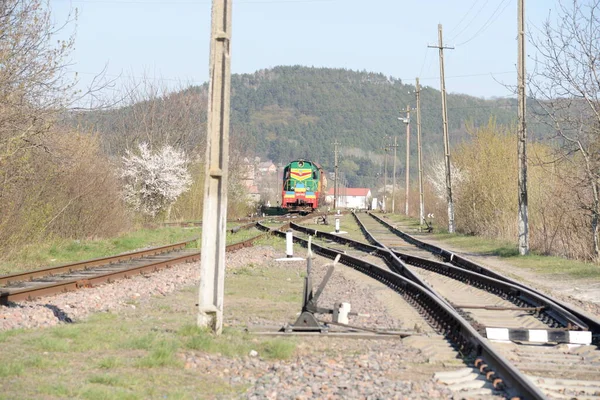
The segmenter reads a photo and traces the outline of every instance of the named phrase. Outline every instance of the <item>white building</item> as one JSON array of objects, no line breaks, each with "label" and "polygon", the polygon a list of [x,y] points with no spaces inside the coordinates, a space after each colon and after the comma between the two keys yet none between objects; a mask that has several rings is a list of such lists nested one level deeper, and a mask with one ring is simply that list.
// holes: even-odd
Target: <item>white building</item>
[{"label": "white building", "polygon": [[[372,197],[370,188],[339,188],[337,199],[337,207],[343,208],[364,209],[369,208],[371,199]],[[326,197],[326,203],[333,205],[334,189],[330,188],[327,192]]]}]

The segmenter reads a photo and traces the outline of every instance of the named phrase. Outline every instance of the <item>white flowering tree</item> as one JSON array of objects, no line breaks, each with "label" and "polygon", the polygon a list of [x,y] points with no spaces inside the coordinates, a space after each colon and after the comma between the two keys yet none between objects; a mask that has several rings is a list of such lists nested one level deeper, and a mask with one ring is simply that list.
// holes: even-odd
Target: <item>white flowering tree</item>
[{"label": "white flowering tree", "polygon": [[[435,194],[439,199],[446,200],[446,179],[445,160],[442,158],[438,158],[428,165],[428,171],[426,172],[427,178],[433,188]],[[467,175],[466,172],[459,168],[453,163],[451,163],[451,180],[453,188],[459,187],[465,180]]]},{"label": "white flowering tree", "polygon": [[171,206],[181,194],[188,190],[192,182],[191,177],[187,169],[188,161],[183,150],[179,151],[168,145],[164,146],[158,152],[152,152],[147,143],[140,143],[138,155],[128,150],[123,158],[123,166],[121,170],[121,177],[125,181],[124,193],[125,201],[135,210],[155,218],[160,213],[166,211],[168,219]]}]

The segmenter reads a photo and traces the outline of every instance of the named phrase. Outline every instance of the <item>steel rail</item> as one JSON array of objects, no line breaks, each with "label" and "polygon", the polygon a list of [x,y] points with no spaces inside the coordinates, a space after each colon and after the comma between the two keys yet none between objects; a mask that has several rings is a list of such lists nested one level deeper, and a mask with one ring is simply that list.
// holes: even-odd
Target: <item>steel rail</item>
[{"label": "steel rail", "polygon": [[41,297],[62,292],[70,291],[85,287],[91,287],[105,282],[109,283],[117,279],[124,278],[128,278],[134,275],[141,274],[148,272],[154,272],[160,269],[169,267],[176,264],[187,262],[198,261],[200,255],[199,251],[194,253],[159,261],[154,262],[140,266],[115,271],[107,272],[82,279],[80,278],[51,283],[34,287],[25,288],[7,292],[0,292],[0,303],[4,304],[11,302],[27,300],[31,300],[37,297]]},{"label": "steel rail", "polygon": [[[316,237],[323,237],[341,244],[349,245],[360,250],[365,251],[382,258],[389,258],[391,253],[389,249],[375,240],[367,230],[367,234],[372,240],[378,245],[371,245],[367,244],[337,235],[306,228],[294,223],[290,223],[290,228],[309,234],[313,231]],[[399,259],[395,266],[397,272],[414,282],[425,288],[445,302],[447,301],[434,291],[429,284],[423,280],[411,270],[407,268]]]},{"label": "steel rail", "polygon": [[93,259],[52,267],[45,268],[37,270],[0,276],[0,285],[4,285],[16,282],[30,280],[39,277],[71,272],[79,270],[83,270],[92,267],[111,264],[163,253],[182,249],[199,238],[193,238],[191,239],[173,244],[125,253],[114,256],[110,256]]},{"label": "steel rail", "polygon": [[587,330],[588,325],[563,307],[542,296],[534,290],[520,287],[509,282],[504,281],[472,271],[467,270],[440,262],[421,258],[390,249],[376,240],[357,217],[353,214],[359,226],[367,238],[373,245],[367,244],[337,235],[311,229],[292,223],[291,228],[309,234],[316,234],[317,237],[321,237],[360,249],[385,258],[389,250],[399,259],[392,262],[392,266],[396,272],[426,288],[445,302],[444,298],[435,292],[423,279],[404,264],[412,265],[423,268],[452,277],[461,281],[467,281],[475,287],[486,287],[493,293],[501,293],[520,300],[534,307],[544,307],[544,312],[564,326],[568,328]]},{"label": "steel rail", "polygon": [[592,315],[581,310],[576,309],[567,303],[540,292],[533,288],[527,285],[493,271],[477,263],[457,254],[420,240],[400,230],[388,222],[369,212],[369,215],[392,231],[394,233],[409,243],[426,250],[438,256],[446,262],[461,268],[471,271],[502,281],[509,283],[535,293],[562,308],[583,322],[597,339],[600,334],[600,319]]},{"label": "steel rail", "polygon": [[462,282],[467,281],[473,286],[478,287],[495,294],[502,294],[512,297],[517,298],[532,307],[540,309],[562,325],[569,329],[589,330],[589,328],[587,324],[557,303],[553,302],[534,291],[526,289],[505,281],[497,279],[452,265],[445,264],[392,250],[398,257],[408,264],[423,268],[458,280]]},{"label": "steel rail", "polygon": [[[179,227],[202,227],[202,221],[171,221],[169,222],[163,222],[162,225],[168,227],[172,226]],[[247,223],[242,226],[254,226],[258,222],[266,218],[261,216],[262,217],[247,217],[235,219],[227,220],[227,223]],[[269,219],[276,219],[287,218],[289,214],[283,215],[276,215],[268,216]]]},{"label": "steel rail", "polygon": [[[394,290],[409,297],[410,301],[423,313],[427,313],[429,317],[428,321],[446,337],[454,343],[458,350],[464,353],[474,351],[484,359],[488,366],[503,379],[508,391],[515,393],[528,399],[547,399],[544,395],[536,386],[505,358],[497,352],[493,348],[458,312],[437,296],[422,286],[395,272],[384,269],[370,263],[337,250],[328,248],[312,243],[311,248],[314,252],[333,260],[339,254],[341,263],[372,277]],[[293,241],[307,247],[309,242],[294,235]],[[285,237],[285,233],[277,230],[271,230],[272,233],[280,237]],[[389,252],[390,258],[394,258],[393,253]]]},{"label": "steel rail", "polygon": [[[127,278],[134,275],[157,271],[163,268],[167,268],[180,263],[198,261],[201,254],[199,250],[198,251],[182,255],[164,260],[155,261],[147,264],[131,267],[109,272],[104,272],[90,277],[64,280],[60,282],[53,282],[32,287],[7,291],[0,288],[0,304],[8,304],[11,302],[30,300],[63,292],[75,290],[85,287],[91,287],[105,282],[109,283],[120,278]],[[269,233],[262,233],[252,238],[226,246],[226,251],[229,252],[235,251],[245,247],[250,247],[257,240],[267,236]]]}]

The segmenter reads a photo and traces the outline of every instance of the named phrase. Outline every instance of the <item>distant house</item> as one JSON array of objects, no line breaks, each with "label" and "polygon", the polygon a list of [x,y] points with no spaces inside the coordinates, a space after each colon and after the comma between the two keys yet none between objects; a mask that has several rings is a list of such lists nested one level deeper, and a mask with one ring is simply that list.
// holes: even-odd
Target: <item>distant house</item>
[{"label": "distant house", "polygon": [[[367,188],[339,188],[337,199],[337,207],[343,208],[366,209],[369,207],[372,195],[371,194],[371,190]],[[330,188],[326,194],[326,203],[333,205],[334,189]]]},{"label": "distant house", "polygon": [[262,162],[258,164],[258,170],[263,174],[272,174],[277,172],[277,166],[271,161],[265,161],[267,162]]},{"label": "distant house", "polygon": [[248,198],[249,202],[256,203],[260,202],[261,196],[257,186],[250,186],[248,189]]}]

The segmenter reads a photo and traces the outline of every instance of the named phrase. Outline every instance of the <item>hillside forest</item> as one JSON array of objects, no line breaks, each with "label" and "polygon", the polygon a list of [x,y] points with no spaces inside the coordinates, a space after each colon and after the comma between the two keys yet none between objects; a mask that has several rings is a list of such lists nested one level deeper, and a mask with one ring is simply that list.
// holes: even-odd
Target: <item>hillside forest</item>
[{"label": "hillside forest", "polygon": [[[173,87],[156,80],[140,78],[125,85],[125,96],[84,109],[80,105],[87,95],[98,99],[106,86],[92,87],[80,94],[64,75],[76,38],[55,42],[56,30],[48,4],[41,0],[6,0],[0,8],[0,32],[8,32],[0,45],[0,249],[7,251],[56,238],[80,239],[111,236],[144,224],[155,224],[168,220],[200,220],[202,215],[206,137],[207,85]],[[256,211],[257,204],[249,202],[248,165],[271,160],[277,167],[299,158],[317,161],[328,171],[333,171],[335,141],[340,143],[340,180],[345,187],[369,187],[375,196],[391,196],[393,153],[383,149],[397,139],[395,204],[404,204],[406,193],[404,184],[406,141],[406,125],[397,119],[406,116],[406,107],[416,108],[415,85],[374,72],[297,66],[281,66],[232,76],[230,143],[229,218],[241,217]],[[543,57],[530,81],[528,105],[529,206],[531,247],[535,252],[591,261],[599,259],[598,233],[600,168],[600,79],[593,72],[600,64],[583,50],[591,47],[598,55],[600,37],[579,35],[581,42],[560,42],[570,30],[591,32],[600,28],[594,19],[570,19],[574,25],[550,26],[531,42]],[[507,240],[517,243],[517,175],[516,98],[483,99],[456,93],[448,93],[448,111],[457,232]],[[438,230],[447,226],[441,124],[441,96],[438,90],[422,85],[420,94],[426,214],[432,214]],[[416,118],[411,112],[410,216],[418,217]],[[276,192],[277,181],[257,185],[264,203]],[[552,50],[555,45],[565,49],[558,57]],[[581,11],[575,8],[562,11],[576,14]]]}]

